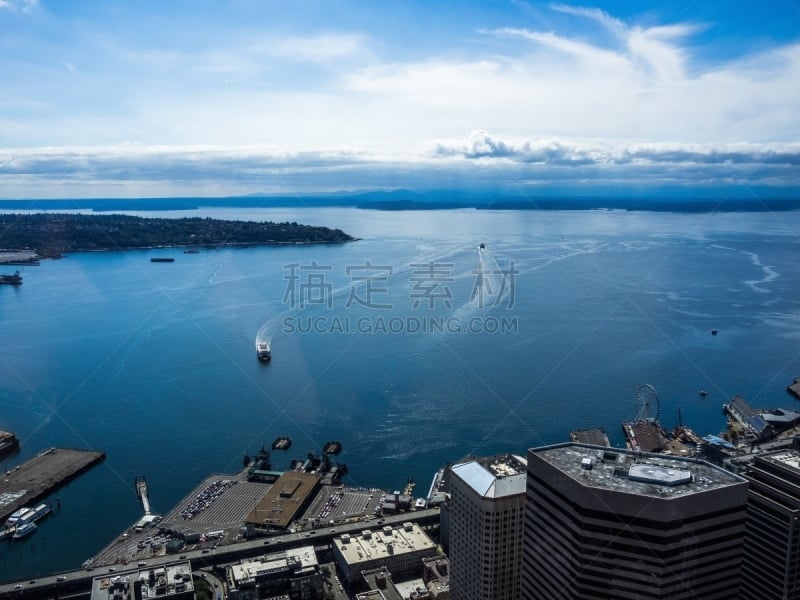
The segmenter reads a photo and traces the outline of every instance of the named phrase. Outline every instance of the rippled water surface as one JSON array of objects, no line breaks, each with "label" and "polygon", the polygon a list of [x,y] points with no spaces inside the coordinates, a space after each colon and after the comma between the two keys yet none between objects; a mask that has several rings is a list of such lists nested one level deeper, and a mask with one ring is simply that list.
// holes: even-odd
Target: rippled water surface
[{"label": "rippled water surface", "polygon": [[[0,428],[17,432],[23,450],[1,464],[5,469],[51,446],[100,449],[108,459],[61,490],[62,509],[25,542],[0,546],[0,580],[78,566],[141,515],[133,484],[136,474],[146,474],[154,508],[164,513],[210,473],[240,470],[243,457],[283,434],[295,442],[289,455],[274,453],[277,468],[333,439],[342,441],[351,484],[397,488],[412,476],[424,493],[436,468],[470,453],[520,452],[532,446],[565,441],[571,428],[603,426],[615,444],[622,444],[620,421],[635,417],[634,393],[639,384],[650,383],[659,391],[661,422],[674,426],[678,414],[701,434],[717,433],[725,426],[719,406],[737,392],[756,405],[797,408],[784,389],[800,371],[800,214],[794,213],[692,215],[671,213],[490,211],[377,212],[351,209],[211,210],[189,213],[224,218],[290,221],[339,227],[362,240],[344,245],[208,250],[186,255],[179,249],[73,255],[24,269],[22,287],[0,286]],[[272,338],[273,361],[267,365],[256,360],[254,340],[260,330]],[[151,256],[175,256],[175,263],[151,264]]]}]

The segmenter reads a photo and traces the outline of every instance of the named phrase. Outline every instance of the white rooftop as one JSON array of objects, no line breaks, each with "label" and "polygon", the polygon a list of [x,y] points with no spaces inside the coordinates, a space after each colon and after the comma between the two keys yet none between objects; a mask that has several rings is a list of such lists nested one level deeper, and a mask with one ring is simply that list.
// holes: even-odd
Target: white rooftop
[{"label": "white rooftop", "polygon": [[451,467],[451,471],[461,479],[480,496],[487,498],[501,498],[525,493],[526,485],[526,461],[519,456],[503,456],[469,461]]},{"label": "white rooftop", "polygon": [[766,459],[786,466],[800,471],[800,453],[795,450],[786,450],[767,454],[763,456]]},{"label": "white rooftop", "polygon": [[236,582],[240,584],[253,581],[260,575],[265,575],[271,572],[293,568],[302,568],[311,567],[318,564],[313,545],[301,547],[250,559],[244,559],[238,564],[232,565],[230,569]]},{"label": "white rooftop", "polygon": [[435,551],[436,545],[416,523],[405,523],[400,527],[394,528],[386,527],[378,531],[365,530],[358,534],[352,535],[345,534],[340,537],[334,538],[333,543],[344,558],[347,563],[351,565],[372,560],[386,558],[403,554],[430,550]]}]

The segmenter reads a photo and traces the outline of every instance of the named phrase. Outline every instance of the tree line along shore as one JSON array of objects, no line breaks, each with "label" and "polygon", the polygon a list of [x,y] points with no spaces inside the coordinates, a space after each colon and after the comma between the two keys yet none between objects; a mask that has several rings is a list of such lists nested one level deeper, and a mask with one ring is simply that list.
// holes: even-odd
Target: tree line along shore
[{"label": "tree line along shore", "polygon": [[342,243],[356,239],[339,229],[288,222],[279,223],[269,222],[236,221],[197,217],[176,218],[148,218],[116,214],[101,215],[36,213],[38,214],[0,214],[0,246],[11,249],[33,251],[41,258],[54,258],[72,252],[123,250],[181,246],[192,247],[206,247],[258,245]]}]

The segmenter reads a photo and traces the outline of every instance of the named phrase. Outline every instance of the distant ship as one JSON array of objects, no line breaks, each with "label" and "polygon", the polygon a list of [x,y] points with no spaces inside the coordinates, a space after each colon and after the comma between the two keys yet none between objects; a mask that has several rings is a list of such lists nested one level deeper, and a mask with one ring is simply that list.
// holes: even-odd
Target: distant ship
[{"label": "distant ship", "polygon": [[14,539],[20,539],[32,533],[37,529],[37,525],[32,522],[27,522],[23,524],[18,526],[17,527],[12,537]]},{"label": "distant ship", "polygon": [[270,346],[268,342],[257,342],[256,345],[258,359],[264,361],[271,361],[271,350]]},{"label": "distant ship", "polygon": [[288,436],[282,436],[275,439],[272,444],[272,450],[287,450],[291,447],[292,441]]},{"label": "distant ship", "polygon": [[0,284],[17,285],[22,285],[22,278],[18,270],[12,275],[0,274]]},{"label": "distant ship", "polygon": [[171,257],[154,257],[150,259],[150,261],[156,263],[169,263],[174,262],[175,259]]}]

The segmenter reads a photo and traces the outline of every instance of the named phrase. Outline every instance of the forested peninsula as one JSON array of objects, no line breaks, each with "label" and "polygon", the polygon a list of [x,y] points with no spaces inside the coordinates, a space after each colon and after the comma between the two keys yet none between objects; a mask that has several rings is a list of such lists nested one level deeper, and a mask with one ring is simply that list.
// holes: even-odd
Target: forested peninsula
[{"label": "forested peninsula", "polygon": [[341,230],[289,222],[279,223],[224,220],[198,217],[180,218],[147,218],[116,214],[104,215],[38,213],[34,214],[0,214],[0,248],[35,251],[42,258],[55,257],[72,252],[123,250],[162,247],[203,247],[339,243],[356,239]]}]

